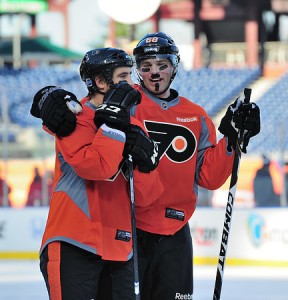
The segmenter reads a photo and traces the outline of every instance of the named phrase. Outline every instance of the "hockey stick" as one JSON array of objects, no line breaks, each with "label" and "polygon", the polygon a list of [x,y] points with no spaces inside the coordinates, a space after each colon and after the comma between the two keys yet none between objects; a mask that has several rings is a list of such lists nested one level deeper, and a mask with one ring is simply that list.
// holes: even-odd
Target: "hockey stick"
[{"label": "hockey stick", "polygon": [[136,226],[135,204],[134,182],[133,166],[133,162],[132,157],[130,154],[128,157],[129,184],[130,189],[131,211],[131,216],[132,238],[133,255],[134,271],[134,288],[135,298],[136,300],[140,300],[139,278],[138,263],[137,239]]},{"label": "hockey stick", "polygon": [[[232,170],[230,183],[225,215],[224,224],[222,234],[217,270],[216,279],[215,283],[214,290],[213,300],[220,300],[223,278],[224,269],[227,251],[228,242],[230,229],[231,227],[232,215],[238,177],[239,166],[241,158],[241,146],[243,142],[243,137],[244,133],[243,130],[238,130],[238,136],[236,146],[235,153]],[[245,88],[244,91],[244,101],[247,105],[249,103],[251,94],[251,89]]]}]

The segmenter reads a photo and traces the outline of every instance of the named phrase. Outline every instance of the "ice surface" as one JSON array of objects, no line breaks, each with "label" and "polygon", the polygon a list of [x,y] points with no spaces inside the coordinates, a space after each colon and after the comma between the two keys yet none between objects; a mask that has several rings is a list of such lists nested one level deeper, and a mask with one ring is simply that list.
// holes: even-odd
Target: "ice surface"
[{"label": "ice surface", "polygon": [[[222,285],[221,300],[288,300],[288,268],[256,267],[233,267],[226,265],[224,273],[224,280]],[[39,269],[39,262],[36,260],[0,260],[0,300],[48,300],[48,295],[46,289],[45,284]],[[194,295],[193,300],[212,300],[216,273],[216,266],[197,266],[194,266]]]}]

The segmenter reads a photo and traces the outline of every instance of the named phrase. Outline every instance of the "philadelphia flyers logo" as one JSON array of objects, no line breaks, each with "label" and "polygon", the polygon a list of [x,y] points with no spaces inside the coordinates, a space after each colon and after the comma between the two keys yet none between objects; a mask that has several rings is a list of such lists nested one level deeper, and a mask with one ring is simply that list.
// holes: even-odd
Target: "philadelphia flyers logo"
[{"label": "philadelphia flyers logo", "polygon": [[164,154],[172,161],[177,163],[181,163],[186,161],[190,159],[195,153],[197,145],[197,141],[195,136],[193,132],[188,128],[184,126],[169,123],[155,122],[145,120],[144,123],[147,130],[151,138],[158,144],[160,157],[161,159]]}]

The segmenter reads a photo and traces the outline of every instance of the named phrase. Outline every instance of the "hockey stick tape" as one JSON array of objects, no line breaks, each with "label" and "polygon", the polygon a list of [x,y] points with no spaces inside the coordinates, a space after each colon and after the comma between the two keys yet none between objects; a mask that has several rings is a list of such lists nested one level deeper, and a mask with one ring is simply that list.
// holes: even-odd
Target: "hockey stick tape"
[{"label": "hockey stick tape", "polygon": [[78,114],[78,113],[82,112],[82,108],[80,104],[75,101],[71,100],[72,101],[66,101],[66,104],[70,111],[74,113],[74,114]]}]

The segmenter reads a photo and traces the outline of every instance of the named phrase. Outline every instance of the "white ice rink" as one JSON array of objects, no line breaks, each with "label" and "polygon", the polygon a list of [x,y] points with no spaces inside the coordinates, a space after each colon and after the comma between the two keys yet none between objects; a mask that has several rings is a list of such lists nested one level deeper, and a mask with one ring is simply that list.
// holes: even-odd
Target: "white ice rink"
[{"label": "white ice rink", "polygon": [[[234,267],[226,265],[225,269],[221,295],[221,300],[288,300],[288,268]],[[22,261],[16,260],[0,260],[0,300],[48,300],[45,285],[40,272],[37,260],[26,260]],[[194,287],[195,287],[193,300],[212,300],[216,270],[216,266],[194,266]],[[169,299],[158,299],[161,300],[171,300]]]}]

